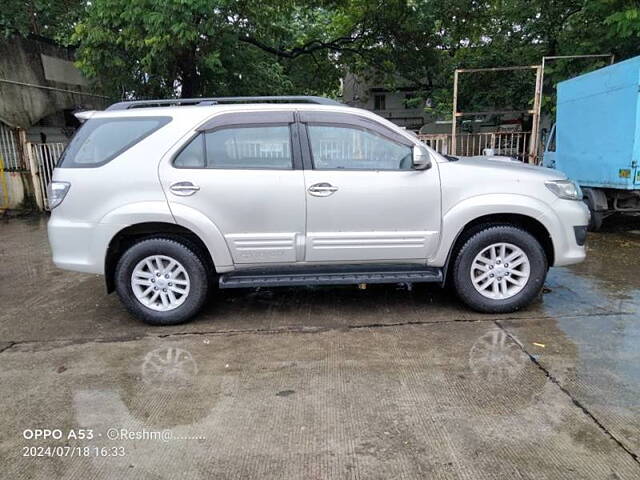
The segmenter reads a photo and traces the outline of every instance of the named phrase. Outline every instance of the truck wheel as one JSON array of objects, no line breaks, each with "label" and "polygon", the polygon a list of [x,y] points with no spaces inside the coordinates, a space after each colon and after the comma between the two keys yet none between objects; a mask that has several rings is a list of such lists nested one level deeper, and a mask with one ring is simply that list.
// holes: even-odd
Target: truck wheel
[{"label": "truck wheel", "polygon": [[541,245],[532,235],[517,227],[505,225],[490,226],[480,231],[469,238],[459,251],[454,263],[453,278],[458,296],[470,307],[477,311],[489,313],[503,313],[516,311],[532,302],[540,294],[548,268],[546,255]]},{"label": "truck wheel", "polygon": [[194,250],[179,242],[168,238],[151,238],[140,241],[129,248],[118,261],[115,272],[115,280],[116,290],[122,302],[128,311],[148,324],[157,325],[174,325],[187,321],[201,309],[207,297],[208,287],[208,276],[204,263]]},{"label": "truck wheel", "polygon": [[589,209],[590,215],[588,227],[588,231],[596,232],[600,230],[602,226],[604,215],[602,212],[595,211],[593,206],[588,197],[585,197],[583,200]]},{"label": "truck wheel", "polygon": [[584,195],[583,200],[589,209],[590,213],[590,218],[588,226],[588,231],[598,231],[601,229],[604,218],[607,216],[608,202],[607,196],[602,189],[586,187],[582,189]]},{"label": "truck wheel", "polygon": [[589,231],[596,232],[600,230],[602,226],[604,217],[603,213],[599,212],[593,212],[592,210],[590,217],[588,228]]}]

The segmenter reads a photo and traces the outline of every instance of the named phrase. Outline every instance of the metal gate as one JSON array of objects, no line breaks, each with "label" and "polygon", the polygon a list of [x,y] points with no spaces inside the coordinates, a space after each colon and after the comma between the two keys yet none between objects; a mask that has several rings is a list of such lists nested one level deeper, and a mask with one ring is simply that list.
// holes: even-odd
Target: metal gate
[{"label": "metal gate", "polygon": [[[456,137],[456,149],[457,155],[464,156],[472,156],[483,155],[486,149],[491,149],[495,155],[508,156],[517,158],[527,162],[531,132],[480,132],[478,133],[459,133]],[[445,154],[449,154],[453,151],[451,134],[419,134],[418,137],[424,142],[440,153]]]},{"label": "metal gate", "polygon": [[41,207],[49,211],[49,204],[47,194],[47,185],[51,182],[53,171],[58,159],[66,146],[64,143],[50,143],[42,144],[28,143],[29,153],[32,158],[32,168],[35,167],[36,171],[32,171],[35,187],[39,191],[36,193],[39,202],[42,201]]},{"label": "metal gate", "polygon": [[17,171],[23,169],[19,151],[19,140],[16,131],[10,128],[0,121],[0,156],[2,160],[2,166],[5,171]]},{"label": "metal gate", "polygon": [[0,121],[0,209],[5,209],[9,208],[11,201],[11,195],[9,185],[9,180],[7,172],[18,172],[24,169],[20,153],[20,144],[16,130],[9,127]]}]

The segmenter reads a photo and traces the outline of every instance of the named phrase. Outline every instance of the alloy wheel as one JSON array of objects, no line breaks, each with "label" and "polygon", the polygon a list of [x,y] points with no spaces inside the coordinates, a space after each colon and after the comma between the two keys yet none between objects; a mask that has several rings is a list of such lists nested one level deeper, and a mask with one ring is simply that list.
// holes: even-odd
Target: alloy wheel
[{"label": "alloy wheel", "polygon": [[180,262],[166,255],[153,255],[145,258],[136,265],[131,276],[131,284],[132,290],[137,300],[145,306],[156,311],[168,311],[173,310],[183,304],[188,296],[191,284],[189,276],[186,270]]},{"label": "alloy wheel", "polygon": [[513,244],[500,242],[493,244],[485,248],[477,254],[472,263],[470,270],[470,274],[473,286],[482,295],[490,299],[501,300],[510,298],[522,291],[529,279],[531,266],[527,255],[522,249]]}]

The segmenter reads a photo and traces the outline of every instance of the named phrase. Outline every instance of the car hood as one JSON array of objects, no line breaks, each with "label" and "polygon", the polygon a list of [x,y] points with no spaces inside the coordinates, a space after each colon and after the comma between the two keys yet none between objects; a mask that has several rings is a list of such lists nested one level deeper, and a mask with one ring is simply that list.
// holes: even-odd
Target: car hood
[{"label": "car hood", "polygon": [[481,173],[485,175],[493,172],[499,174],[505,174],[516,177],[527,176],[533,176],[549,180],[554,179],[567,179],[565,174],[557,170],[539,166],[527,164],[517,161],[507,160],[503,157],[474,156],[476,157],[459,157],[459,160],[452,162],[466,169],[477,169]]}]

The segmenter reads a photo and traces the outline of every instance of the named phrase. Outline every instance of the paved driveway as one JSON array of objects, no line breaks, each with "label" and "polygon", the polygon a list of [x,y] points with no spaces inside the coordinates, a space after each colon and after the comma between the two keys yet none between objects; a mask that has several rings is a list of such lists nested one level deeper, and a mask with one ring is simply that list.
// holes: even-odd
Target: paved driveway
[{"label": "paved driveway", "polygon": [[[177,327],[149,327],[128,316],[114,295],[106,296],[101,277],[57,271],[50,262],[43,219],[11,219],[0,224],[0,454],[3,478],[302,478],[443,478],[640,479],[640,220],[623,220],[605,233],[589,235],[589,260],[578,266],[551,270],[544,296],[527,310],[504,316],[481,315],[464,309],[452,295],[433,286],[392,286],[222,291],[195,322]],[[45,427],[64,438],[30,438]],[[82,431],[92,439],[67,438]]]}]

